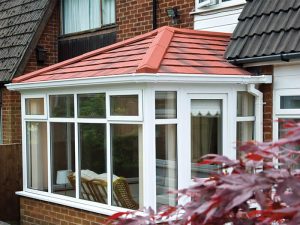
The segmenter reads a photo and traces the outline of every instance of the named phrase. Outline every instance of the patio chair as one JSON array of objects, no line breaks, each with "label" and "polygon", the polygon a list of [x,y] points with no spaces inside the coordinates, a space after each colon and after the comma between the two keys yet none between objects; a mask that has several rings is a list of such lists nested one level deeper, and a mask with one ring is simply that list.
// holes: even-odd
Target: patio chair
[{"label": "patio chair", "polygon": [[[88,200],[92,201],[96,201],[96,198],[94,194],[91,186],[88,179],[81,177],[81,185],[80,190],[82,198]],[[74,174],[70,174],[68,177],[69,181],[74,189],[75,191],[76,189],[76,179]]]},{"label": "patio chair", "polygon": [[94,179],[90,181],[89,180],[90,186],[95,197],[95,200],[98,202],[102,203],[107,204],[107,182],[105,180],[99,179]]},{"label": "patio chair", "polygon": [[117,205],[128,209],[138,209],[139,207],[138,203],[134,200],[130,191],[129,186],[125,178],[119,177],[113,183],[113,190]]}]

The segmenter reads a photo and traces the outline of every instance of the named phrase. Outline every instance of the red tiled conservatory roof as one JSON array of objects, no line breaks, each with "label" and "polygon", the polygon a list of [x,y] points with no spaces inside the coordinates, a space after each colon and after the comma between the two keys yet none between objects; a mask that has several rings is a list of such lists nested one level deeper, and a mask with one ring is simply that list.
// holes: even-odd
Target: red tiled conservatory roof
[{"label": "red tiled conservatory roof", "polygon": [[15,78],[12,83],[21,83],[34,82],[96,77],[127,74],[151,73],[160,74],[190,74],[229,75],[250,75],[248,72],[227,62],[223,57],[226,48],[231,34],[224,33],[203,31],[198,31],[186,29],[181,29],[169,27],[163,27],[151,32],[120,42],[79,56],[53,65],[37,71]]}]

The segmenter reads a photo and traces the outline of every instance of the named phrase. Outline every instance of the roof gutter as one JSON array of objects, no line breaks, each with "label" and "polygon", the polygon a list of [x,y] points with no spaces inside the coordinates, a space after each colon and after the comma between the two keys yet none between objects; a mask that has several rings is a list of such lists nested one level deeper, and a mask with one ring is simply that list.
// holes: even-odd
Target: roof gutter
[{"label": "roof gutter", "polygon": [[300,57],[300,53],[298,52],[296,53],[284,53],[275,55],[267,56],[252,57],[248,58],[238,59],[227,60],[231,63],[236,65],[241,64],[255,63],[262,62],[279,61],[283,61],[288,62],[293,59],[299,59]]},{"label": "roof gutter", "polygon": [[249,84],[268,83],[272,83],[272,76],[266,75],[255,76],[245,75],[240,76],[236,75],[215,75],[183,74],[179,75],[169,74],[154,74],[142,73],[140,74],[127,74],[104,77],[80,78],[65,80],[41,81],[37,82],[19,83],[15,83],[7,84],[6,86],[8,90],[18,91],[25,90],[57,88],[75,87],[79,87],[97,85],[139,83],[165,83],[194,84],[242,84],[246,85]]}]

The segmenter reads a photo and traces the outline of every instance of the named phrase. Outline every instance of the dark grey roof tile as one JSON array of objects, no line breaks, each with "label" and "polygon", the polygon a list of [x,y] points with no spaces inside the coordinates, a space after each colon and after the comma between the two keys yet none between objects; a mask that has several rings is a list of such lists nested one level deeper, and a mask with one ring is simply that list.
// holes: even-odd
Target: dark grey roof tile
[{"label": "dark grey roof tile", "polygon": [[247,2],[239,18],[239,22],[233,34],[225,55],[226,58],[231,59],[238,59],[261,56],[265,56],[283,53],[300,52],[299,46],[300,38],[300,0],[253,0]]},{"label": "dark grey roof tile", "polygon": [[43,19],[46,12],[52,0],[0,0],[0,81],[8,81],[12,79],[16,71],[22,60],[24,55],[36,32]]}]

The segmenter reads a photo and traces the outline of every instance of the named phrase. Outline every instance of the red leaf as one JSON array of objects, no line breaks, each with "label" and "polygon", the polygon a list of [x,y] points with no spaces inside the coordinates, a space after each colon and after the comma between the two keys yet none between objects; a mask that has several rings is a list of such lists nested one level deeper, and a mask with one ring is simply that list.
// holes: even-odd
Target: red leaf
[{"label": "red leaf", "polygon": [[246,158],[250,160],[256,161],[260,161],[265,157],[263,157],[260,155],[254,153],[250,153],[246,155]]}]

